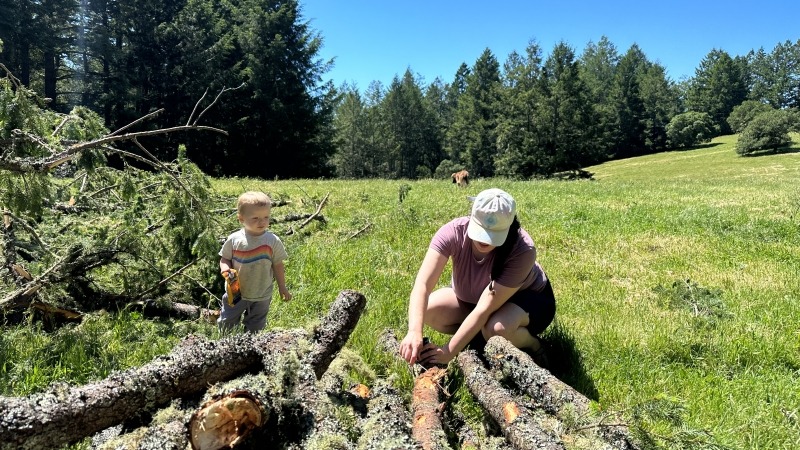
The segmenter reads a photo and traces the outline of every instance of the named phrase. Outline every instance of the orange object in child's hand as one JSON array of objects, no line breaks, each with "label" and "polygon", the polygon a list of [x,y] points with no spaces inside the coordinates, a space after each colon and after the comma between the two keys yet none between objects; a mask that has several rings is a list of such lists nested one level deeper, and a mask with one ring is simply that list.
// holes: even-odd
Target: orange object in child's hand
[{"label": "orange object in child's hand", "polygon": [[229,306],[233,306],[241,300],[240,287],[239,282],[238,273],[235,269],[231,268],[221,274],[226,278],[226,285],[227,301]]}]

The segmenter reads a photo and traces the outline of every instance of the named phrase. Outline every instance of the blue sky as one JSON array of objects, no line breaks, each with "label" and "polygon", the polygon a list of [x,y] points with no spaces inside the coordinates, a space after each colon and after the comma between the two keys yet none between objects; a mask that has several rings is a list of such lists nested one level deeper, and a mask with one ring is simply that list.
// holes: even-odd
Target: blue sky
[{"label": "blue sky", "polygon": [[324,77],[339,86],[344,82],[353,83],[363,92],[371,81],[379,81],[388,87],[394,76],[402,76],[407,68],[422,76],[426,85],[438,76],[446,83],[451,82],[462,61],[471,67],[486,48],[490,49],[501,65],[513,50],[523,54],[529,40],[537,40],[546,58],[557,43],[563,40],[580,55],[588,42],[597,42],[606,35],[622,55],[636,42],[650,60],[661,63],[673,80],[691,77],[702,59],[713,49],[723,49],[734,57],[762,47],[769,53],[777,43],[800,40],[800,2],[792,0],[731,1],[677,0],[646,1],[500,0],[494,1],[456,0],[300,0],[303,16],[325,41],[319,56],[325,59],[335,58],[335,66]]}]

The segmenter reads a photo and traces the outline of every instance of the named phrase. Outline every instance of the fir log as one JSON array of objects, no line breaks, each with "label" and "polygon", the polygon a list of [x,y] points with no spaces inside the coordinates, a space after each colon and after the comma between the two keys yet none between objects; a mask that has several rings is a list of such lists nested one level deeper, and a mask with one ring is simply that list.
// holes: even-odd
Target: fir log
[{"label": "fir log", "polygon": [[424,450],[432,450],[449,449],[450,447],[447,441],[447,436],[444,430],[442,419],[445,398],[444,391],[440,383],[447,374],[446,367],[432,367],[415,378],[412,396],[412,409],[413,413],[412,432],[413,438],[421,445]]},{"label": "fir log", "polygon": [[274,410],[272,400],[276,392],[276,385],[262,374],[243,376],[218,386],[214,386],[208,390],[201,405],[190,417],[186,427],[180,431],[188,437],[188,442],[193,450],[214,450],[224,448],[232,448],[244,440],[256,429],[265,424]]},{"label": "fir log", "polygon": [[[582,417],[588,417],[593,415],[589,407],[590,400],[572,387],[555,377],[547,370],[537,365],[528,354],[515,347],[506,339],[498,335],[489,339],[484,349],[490,367],[513,381],[518,388],[530,396],[535,406],[562,419],[567,415]],[[596,430],[601,438],[614,448],[624,450],[637,450],[638,447],[618,420],[613,420],[614,424],[606,424],[599,422],[596,427],[584,427],[588,430]]]},{"label": "fir log", "polygon": [[491,368],[496,369],[506,377],[511,378],[517,386],[531,397],[535,405],[549,414],[558,415],[566,405],[572,405],[577,414],[586,414],[589,410],[590,400],[570,386],[555,377],[547,370],[535,364],[530,356],[514,346],[506,339],[498,335],[489,339],[484,349],[485,354]]},{"label": "fir log", "polygon": [[[215,394],[194,414],[189,423],[190,439],[193,449],[200,450],[237,447],[243,441],[242,448],[249,448],[248,436],[254,430],[258,430],[249,440],[263,443],[267,433],[276,434],[275,430],[260,430],[275,407],[267,402],[269,398],[278,396],[286,399],[284,405],[296,405],[292,412],[281,414],[281,421],[285,417],[307,417],[304,423],[279,423],[278,427],[284,430],[293,429],[307,447],[313,442],[324,442],[341,438],[341,424],[327,411],[333,407],[316,386],[316,380],[326,372],[331,362],[344,346],[357,323],[366,303],[365,296],[355,291],[346,290],[341,292],[331,306],[327,315],[312,333],[310,350],[303,356],[297,354],[297,346],[286,355],[279,354],[265,357],[264,365],[266,373],[275,375],[282,387],[281,391],[269,390],[269,383],[259,382],[242,383],[237,380],[233,382],[236,386],[234,394]],[[237,418],[229,414],[221,415],[218,411],[230,410],[232,404],[242,416]],[[239,426],[237,420],[248,416],[247,423]]]},{"label": "fir log", "polygon": [[444,419],[459,444],[456,448],[463,450],[479,450],[483,449],[490,450],[514,450],[503,435],[482,437],[470,425],[462,413],[454,408],[447,408],[444,415]]},{"label": "fir log", "polygon": [[0,449],[30,449],[55,447],[76,442],[97,432],[120,423],[143,410],[152,410],[169,402],[173,399],[202,392],[211,384],[234,377],[247,371],[258,369],[265,350],[287,344],[280,337],[285,332],[271,332],[258,335],[244,334],[211,341],[191,336],[184,339],[170,354],[159,357],[141,367],[114,373],[102,381],[77,387],[55,386],[44,392],[21,398],[0,397]]},{"label": "fir log", "polygon": [[338,353],[344,346],[353,330],[357,324],[366,305],[366,300],[363,294],[352,290],[344,290],[340,292],[322,323],[314,329],[312,337],[314,344],[310,352],[306,357],[305,363],[313,367],[317,379],[320,379]]},{"label": "fir log", "polygon": [[[414,364],[410,368],[415,377],[411,405],[413,417],[412,428],[412,437],[426,450],[432,450],[450,448],[442,419],[444,408],[445,394],[440,382],[447,374],[446,367],[433,367],[426,370],[419,364]],[[399,343],[392,329],[386,329],[378,339],[380,347],[400,360],[399,349]]]},{"label": "fir log", "polygon": [[465,350],[460,353],[457,358],[458,363],[464,375],[464,379],[468,389],[483,408],[497,423],[508,441],[518,450],[565,450],[564,446],[558,437],[542,428],[530,411],[516,401],[516,396],[504,388],[496,381],[480,359],[474,350]]},{"label": "fir log", "polygon": [[[0,449],[30,449],[55,447],[76,442],[97,432],[120,423],[142,410],[153,410],[176,398],[203,392],[210,384],[229,379],[246,372],[262,368],[262,358],[273,351],[292,347],[291,342],[296,342],[296,335],[289,332],[268,332],[260,334],[244,334],[227,337],[213,342],[196,337],[187,337],[170,354],[159,357],[142,367],[116,373],[99,382],[77,387],[55,386],[44,392],[21,398],[0,397]],[[307,361],[317,376],[322,374],[347,340],[356,324],[366,302],[362,294],[352,291],[343,291],[332,305],[330,312],[313,334],[313,346]]]},{"label": "fir log", "polygon": [[362,432],[357,442],[357,450],[421,449],[420,445],[412,439],[410,425],[411,417],[401,394],[387,381],[381,381],[374,387],[367,405],[367,416],[361,427]]}]

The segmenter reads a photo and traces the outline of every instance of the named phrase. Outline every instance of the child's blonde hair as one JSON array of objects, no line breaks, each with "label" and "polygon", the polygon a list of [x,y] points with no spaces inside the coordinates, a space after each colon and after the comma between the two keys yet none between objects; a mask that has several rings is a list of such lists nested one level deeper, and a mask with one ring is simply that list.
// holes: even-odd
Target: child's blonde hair
[{"label": "child's blonde hair", "polygon": [[250,206],[263,207],[271,207],[272,203],[270,197],[263,192],[255,191],[249,191],[239,195],[237,202],[237,213],[242,214],[245,208]]}]

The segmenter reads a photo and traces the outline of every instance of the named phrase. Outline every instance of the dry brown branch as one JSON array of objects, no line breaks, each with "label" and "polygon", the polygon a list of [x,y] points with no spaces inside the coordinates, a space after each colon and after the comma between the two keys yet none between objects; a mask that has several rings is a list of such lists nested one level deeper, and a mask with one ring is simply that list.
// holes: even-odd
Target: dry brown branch
[{"label": "dry brown branch", "polygon": [[[238,86],[234,88],[224,88],[220,91],[212,102],[205,108],[192,123],[191,120],[191,114],[189,120],[192,124],[192,125],[196,125],[199,120],[205,113],[207,111],[216,103],[223,93],[232,90],[237,90],[245,86],[247,84],[243,82],[243,83]],[[192,115],[194,113],[194,109],[193,111]],[[187,126],[189,123],[187,121]],[[205,94],[202,96],[205,97]]]},{"label": "dry brown branch", "polygon": [[348,240],[353,239],[358,236],[364,232],[372,226],[372,223],[367,223],[365,226],[360,229],[349,236],[348,235]]},{"label": "dry brown branch", "polygon": [[[18,158],[12,159],[0,158],[0,169],[6,170],[17,173],[48,172],[54,168],[71,160],[74,155],[86,150],[96,148],[103,148],[108,144],[120,141],[132,140],[139,137],[154,136],[182,131],[197,130],[211,131],[227,135],[226,131],[213,127],[197,125],[188,125],[137,132],[120,135],[108,135],[91,141],[78,143],[69,146],[64,150],[57,154],[51,149],[52,154],[44,158]],[[50,148],[42,143],[37,143],[45,148]]]},{"label": "dry brown branch", "polygon": [[157,168],[161,169],[165,173],[166,173],[174,180],[178,187],[182,190],[192,199],[195,204],[202,204],[194,195],[181,181],[172,171],[150,152],[135,138],[131,139],[135,145],[150,158],[156,164]]},{"label": "dry brown branch", "polygon": [[[0,211],[4,217],[4,221],[6,224],[11,223],[8,221],[13,221],[19,224],[44,251],[51,255],[54,255],[44,243],[38,235],[33,227],[29,225],[26,221],[19,217],[9,210]],[[7,217],[10,219],[5,219]]]},{"label": "dry brown branch", "polygon": [[[307,225],[310,222],[315,219],[319,215],[322,208],[326,202],[330,194],[331,193],[327,193],[321,201],[318,206],[315,212],[299,225],[297,229],[301,229]],[[287,234],[292,235],[295,231],[292,227]]]},{"label": "dry brown branch", "polygon": [[127,129],[150,118],[154,117],[164,111],[164,109],[160,108],[141,117],[120,128],[109,134],[109,136],[115,136]]}]

